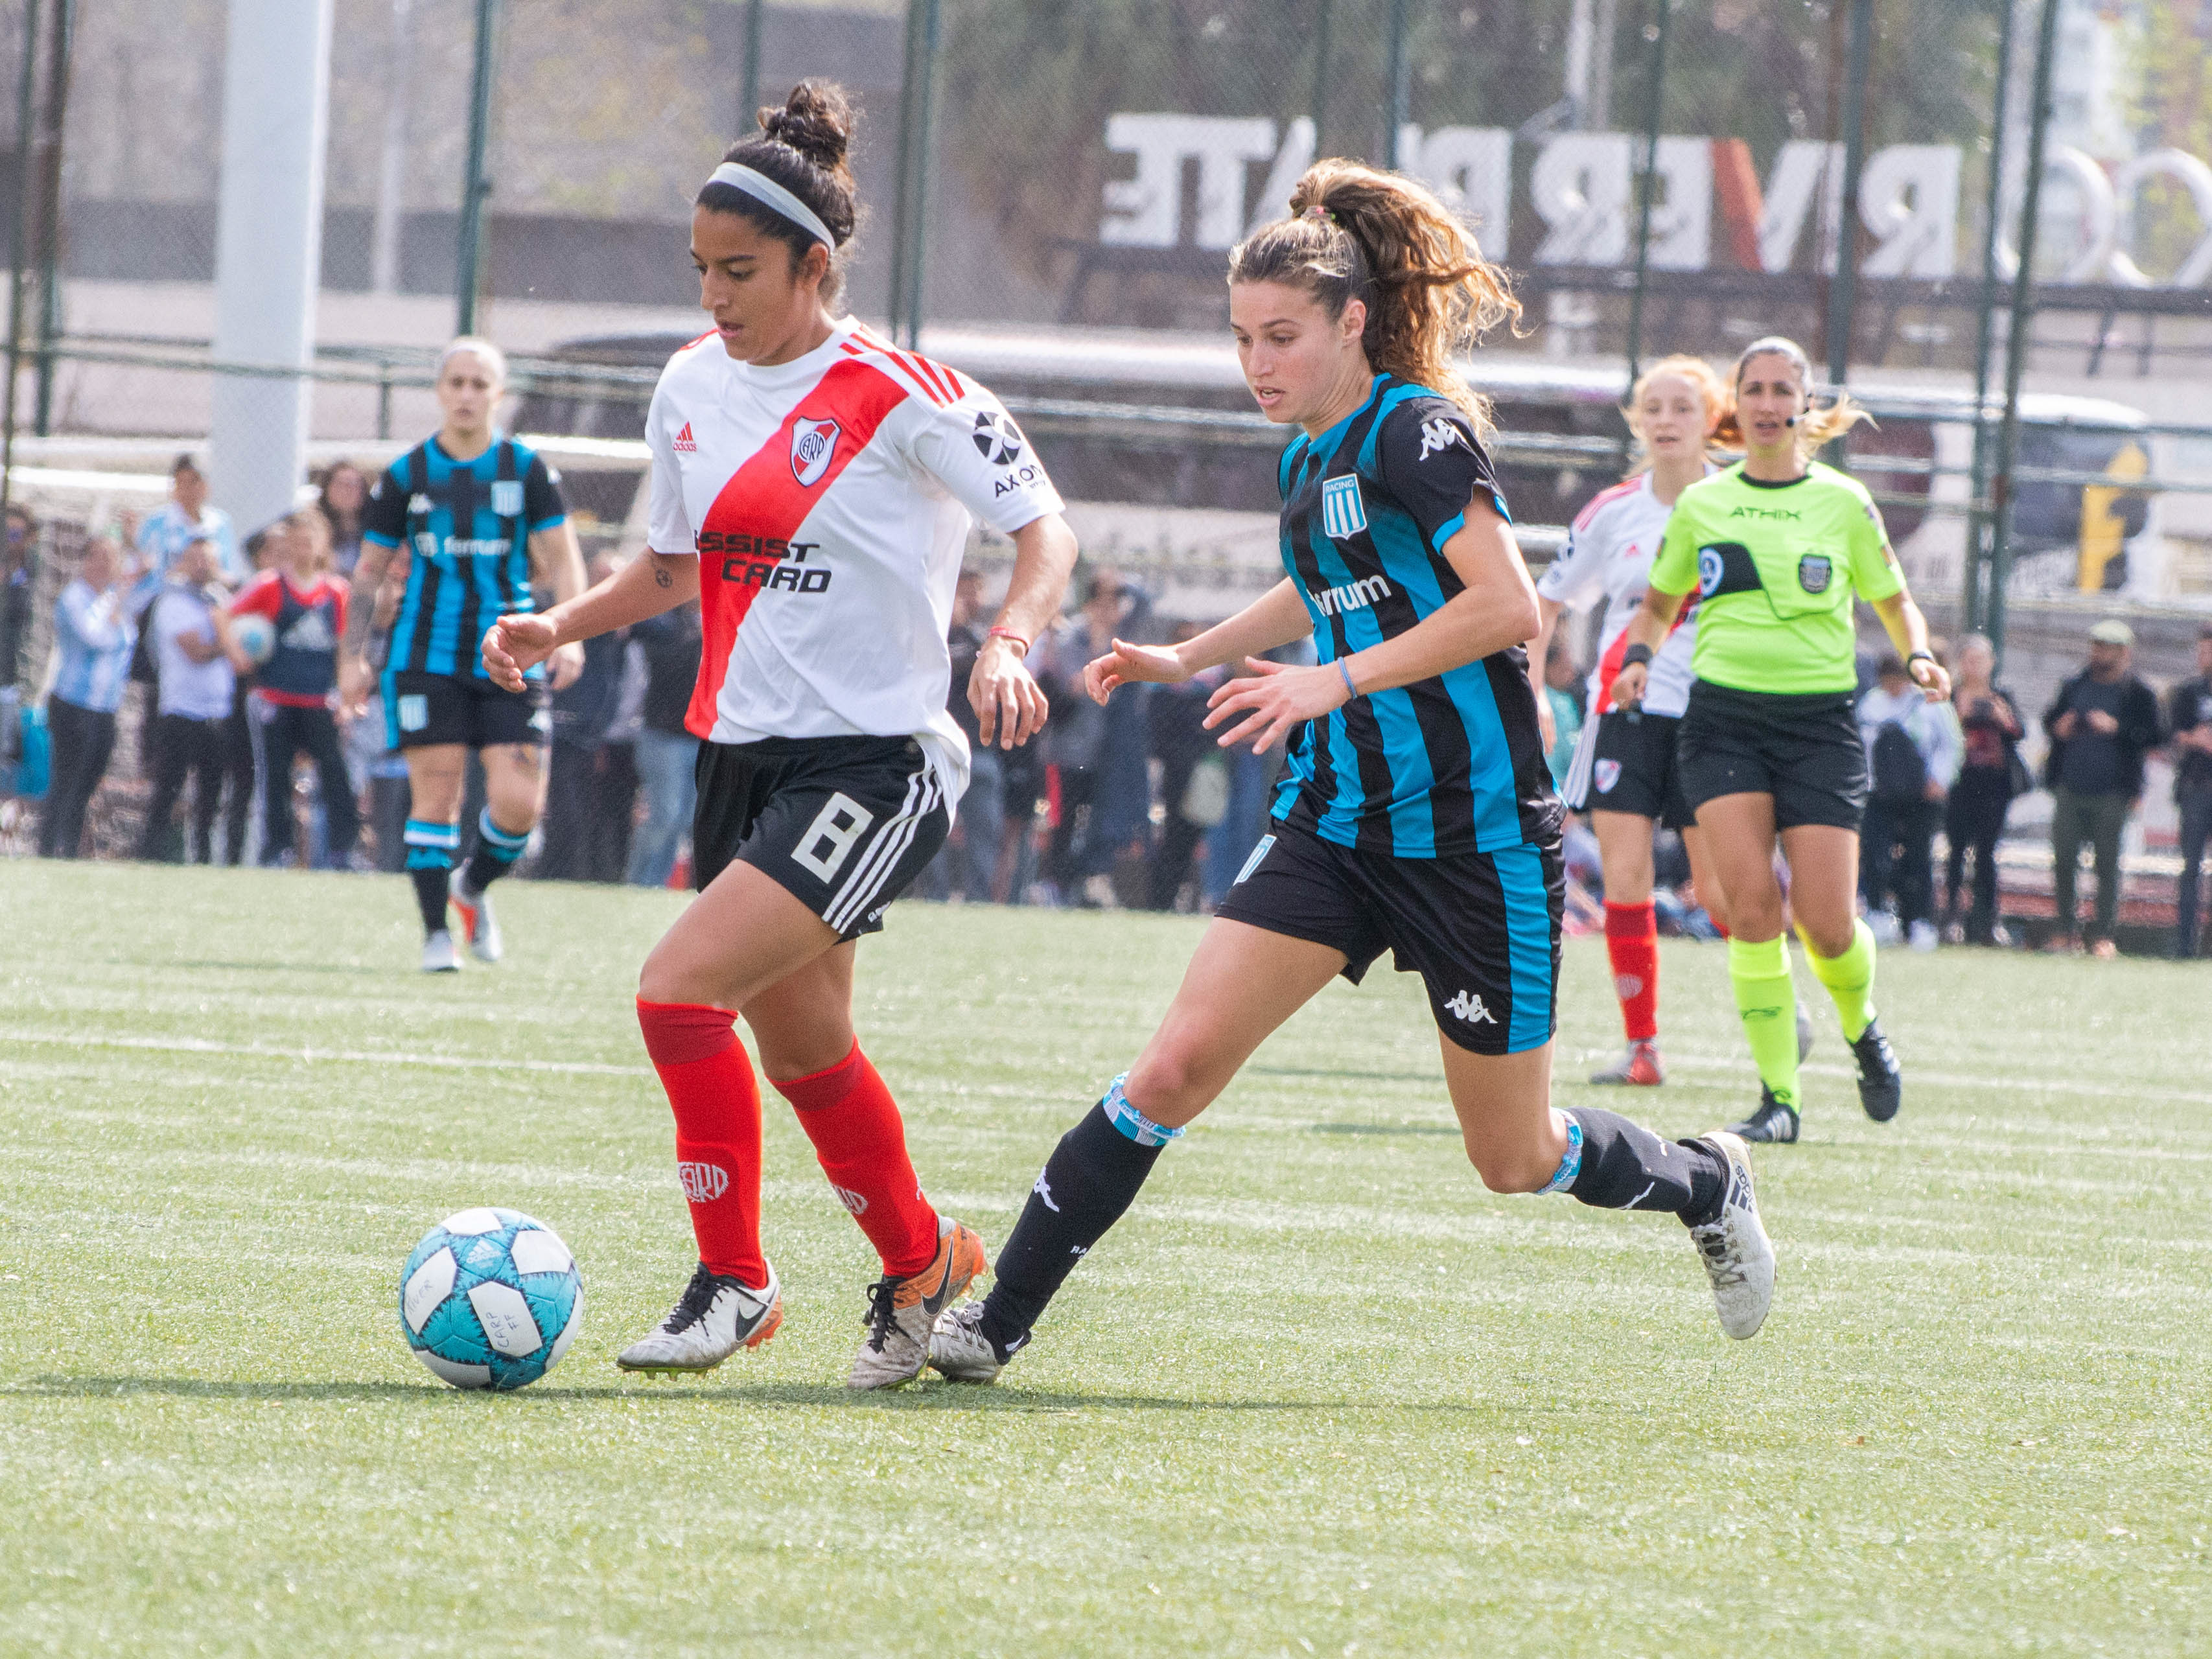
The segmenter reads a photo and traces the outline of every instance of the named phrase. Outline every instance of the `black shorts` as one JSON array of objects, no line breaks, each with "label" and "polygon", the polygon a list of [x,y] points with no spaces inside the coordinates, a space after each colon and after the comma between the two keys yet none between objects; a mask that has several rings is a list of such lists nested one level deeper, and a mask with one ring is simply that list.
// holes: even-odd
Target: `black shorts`
[{"label": "black shorts", "polygon": [[1617,709],[1600,716],[1594,738],[1590,775],[1582,805],[1586,810],[1626,813],[1656,820],[1667,829],[1678,830],[1692,826],[1695,819],[1683,790],[1676,747],[1680,718]]},{"label": "black shorts", "polygon": [[694,884],[702,891],[734,860],[746,862],[787,889],[847,940],[881,930],[881,914],[933,860],[950,832],[951,816],[942,787],[921,744],[910,737],[768,738],[747,744],[702,743],[696,768],[697,793],[694,827]]},{"label": "black shorts", "polygon": [[389,669],[381,678],[387,748],[398,750],[454,743],[475,749],[509,744],[541,747],[550,739],[550,696],[543,682],[532,682],[524,693],[512,693],[482,678]]},{"label": "black shorts", "polygon": [[1869,792],[1868,764],[1850,693],[1796,695],[1746,692],[1700,681],[1694,684],[1677,736],[1681,786],[1692,811],[1721,796],[1747,793],[1771,795],[1778,830],[1814,823],[1858,830]]},{"label": "black shorts", "polygon": [[1565,889],[1563,860],[1556,843],[1422,859],[1358,852],[1277,823],[1214,913],[1263,930],[1333,947],[1346,956],[1344,975],[1356,984],[1387,947],[1397,969],[1422,975],[1439,1030],[1459,1047],[1484,1054],[1515,1053],[1542,1046],[1555,1031]]}]

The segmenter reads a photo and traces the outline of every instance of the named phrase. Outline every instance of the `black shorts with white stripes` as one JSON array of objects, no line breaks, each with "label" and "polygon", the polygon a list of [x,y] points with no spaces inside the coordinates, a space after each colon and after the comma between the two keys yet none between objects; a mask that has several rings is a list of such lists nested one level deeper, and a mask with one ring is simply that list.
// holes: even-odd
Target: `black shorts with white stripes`
[{"label": "black shorts with white stripes", "polygon": [[735,859],[751,865],[786,888],[847,940],[882,929],[881,914],[927,866],[950,833],[951,817],[940,781],[919,742],[906,737],[833,737],[813,738],[769,738],[745,744],[703,743],[696,763],[697,798],[694,826],[695,885],[702,891]]}]

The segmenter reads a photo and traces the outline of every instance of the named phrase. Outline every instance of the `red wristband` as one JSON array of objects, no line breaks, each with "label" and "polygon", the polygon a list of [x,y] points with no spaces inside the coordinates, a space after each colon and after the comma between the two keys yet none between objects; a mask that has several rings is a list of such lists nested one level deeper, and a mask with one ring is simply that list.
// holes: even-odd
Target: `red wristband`
[{"label": "red wristband", "polygon": [[1032,647],[1032,641],[1007,628],[994,625],[987,630],[987,637],[1003,637],[1019,642],[1023,653],[1025,657]]}]

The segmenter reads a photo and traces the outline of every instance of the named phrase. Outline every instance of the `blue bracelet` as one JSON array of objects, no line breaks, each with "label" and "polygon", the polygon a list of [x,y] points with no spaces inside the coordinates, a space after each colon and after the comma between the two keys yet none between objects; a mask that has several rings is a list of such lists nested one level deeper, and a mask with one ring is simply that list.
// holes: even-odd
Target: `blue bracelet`
[{"label": "blue bracelet", "polygon": [[1346,660],[1343,659],[1338,659],[1335,662],[1347,694],[1347,699],[1355,698],[1359,695],[1350,675]]}]

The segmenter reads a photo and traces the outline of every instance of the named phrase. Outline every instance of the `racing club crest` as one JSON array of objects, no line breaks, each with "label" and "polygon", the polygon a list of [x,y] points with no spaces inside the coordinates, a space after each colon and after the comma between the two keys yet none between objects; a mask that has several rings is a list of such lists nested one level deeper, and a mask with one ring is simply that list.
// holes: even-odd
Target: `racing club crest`
[{"label": "racing club crest", "polygon": [[790,461],[796,480],[802,488],[811,488],[821,481],[830,465],[840,434],[840,428],[836,419],[799,419],[793,426]]},{"label": "racing club crest", "polygon": [[1610,793],[1620,780],[1621,770],[1620,763],[1616,759],[1604,758],[1595,761],[1593,777],[1599,793]]}]

